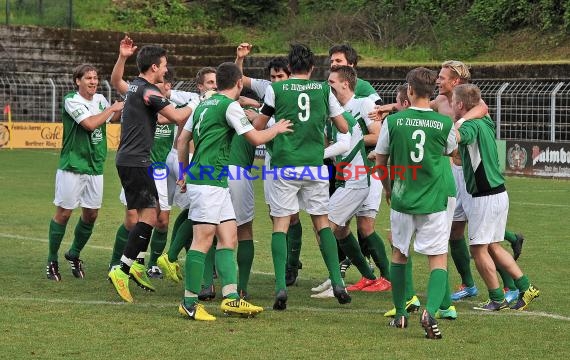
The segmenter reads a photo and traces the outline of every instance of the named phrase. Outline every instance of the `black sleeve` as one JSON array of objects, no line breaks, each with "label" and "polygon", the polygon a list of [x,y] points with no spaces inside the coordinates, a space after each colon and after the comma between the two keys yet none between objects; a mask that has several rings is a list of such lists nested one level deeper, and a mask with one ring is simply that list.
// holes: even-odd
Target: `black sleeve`
[{"label": "black sleeve", "polygon": [[269,117],[271,117],[274,115],[275,111],[276,110],[272,107],[267,105],[268,104],[263,104],[262,109],[261,107],[260,113]]}]

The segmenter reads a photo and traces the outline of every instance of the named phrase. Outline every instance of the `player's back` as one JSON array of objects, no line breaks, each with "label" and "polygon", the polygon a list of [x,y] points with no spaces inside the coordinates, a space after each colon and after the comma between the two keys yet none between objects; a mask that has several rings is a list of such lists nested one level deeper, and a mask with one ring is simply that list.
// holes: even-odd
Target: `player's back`
[{"label": "player's back", "polygon": [[[400,212],[415,214],[427,214],[441,211],[446,208],[448,195],[446,190],[441,163],[441,157],[447,153],[448,138],[452,127],[452,120],[448,117],[426,109],[410,108],[387,117],[390,142],[391,166],[401,167],[395,169],[406,169],[403,178],[397,175],[395,177],[392,192],[392,208]],[[415,179],[411,167],[415,167]]]},{"label": "player's back", "polygon": [[324,147],[323,130],[329,114],[329,99],[330,89],[327,85],[317,81],[301,79],[290,79],[285,81],[274,83],[272,87],[275,94],[275,112],[274,116],[276,120],[285,119],[292,121],[294,132],[281,134],[274,139],[273,144],[272,165],[279,167],[288,166],[319,166],[323,164]]}]

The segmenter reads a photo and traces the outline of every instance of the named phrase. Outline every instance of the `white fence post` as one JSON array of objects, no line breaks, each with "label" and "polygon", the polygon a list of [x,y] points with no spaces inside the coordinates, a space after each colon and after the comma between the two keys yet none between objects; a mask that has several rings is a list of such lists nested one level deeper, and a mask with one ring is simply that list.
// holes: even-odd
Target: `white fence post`
[{"label": "white fence post", "polygon": [[501,98],[502,94],[504,91],[509,85],[509,83],[504,83],[500,88],[497,93],[496,96],[496,125],[497,123],[496,137],[497,139],[501,139]]},{"label": "white fence post", "polygon": [[554,89],[551,94],[550,115],[550,128],[551,126],[550,137],[552,142],[555,142],[555,138],[556,112],[556,95],[557,93],[564,84],[563,82],[559,82]]},{"label": "white fence post", "polygon": [[50,78],[48,78],[48,82],[49,82],[52,88],[52,122],[56,122],[56,108],[57,104],[56,99],[56,87],[54,81]]},{"label": "white fence post", "polygon": [[112,98],[111,100],[112,93],[112,89],[108,81],[106,80],[104,80],[103,84],[107,90],[107,102],[108,100],[109,104],[112,104]]}]

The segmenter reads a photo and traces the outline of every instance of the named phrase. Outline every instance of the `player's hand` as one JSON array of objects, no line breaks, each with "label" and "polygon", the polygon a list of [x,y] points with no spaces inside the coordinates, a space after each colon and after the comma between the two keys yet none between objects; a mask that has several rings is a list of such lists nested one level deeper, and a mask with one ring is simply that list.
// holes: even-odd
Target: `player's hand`
[{"label": "player's hand", "polygon": [[284,119],[279,120],[281,121],[274,123],[276,124],[271,127],[271,129],[275,128],[274,130],[279,134],[287,132],[293,132],[292,128],[293,124],[291,121]]},{"label": "player's hand", "polygon": [[236,56],[241,59],[247,56],[251,51],[253,45],[248,43],[242,43],[237,47],[236,52]]},{"label": "player's hand", "polygon": [[124,106],[124,102],[122,101],[116,101],[111,105],[110,109],[114,112],[118,112],[122,111]]},{"label": "player's hand", "polygon": [[185,179],[180,179],[176,181],[177,186],[181,187],[180,188],[180,193],[185,193],[187,189],[186,187],[186,183]]},{"label": "player's hand", "polygon": [[121,41],[120,43],[119,56],[127,58],[133,55],[136,51],[138,46],[134,46],[133,40],[127,35],[125,35],[125,36]]},{"label": "player's hand", "polygon": [[376,155],[377,155],[375,151],[373,149],[367,156],[368,159],[374,161],[376,160]]},{"label": "player's hand", "polygon": [[261,107],[261,104],[257,101],[251,98],[246,97],[244,96],[240,96],[238,100],[239,103],[241,107],[252,107],[257,108]]},{"label": "player's hand", "polygon": [[381,121],[385,116],[382,115],[389,113],[393,110],[391,105],[375,105],[374,110],[368,113],[368,116],[371,120],[376,121]]},{"label": "player's hand", "polygon": [[257,117],[258,113],[255,111],[251,109],[244,109],[244,111],[247,117],[250,122],[253,122],[256,117]]}]

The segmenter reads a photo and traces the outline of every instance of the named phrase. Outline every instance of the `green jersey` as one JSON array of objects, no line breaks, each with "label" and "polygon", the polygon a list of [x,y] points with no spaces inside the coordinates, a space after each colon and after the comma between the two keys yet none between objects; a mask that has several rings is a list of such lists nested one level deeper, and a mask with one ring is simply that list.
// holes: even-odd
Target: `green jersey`
[{"label": "green jersey", "polygon": [[233,138],[231,146],[229,164],[237,166],[244,168],[250,167],[253,163],[255,156],[255,151],[256,147],[247,141],[243,135],[239,135],[236,133]]},{"label": "green jersey", "polygon": [[359,78],[357,78],[357,80],[354,93],[356,98],[368,98],[374,102],[375,104],[378,100],[382,101],[381,100],[380,96],[376,93],[376,91],[368,81],[363,80]]},{"label": "green jersey", "polygon": [[63,127],[63,140],[61,153],[58,168],[64,170],[80,174],[97,175],[102,175],[107,152],[106,124],[102,125],[91,132],[85,129],[80,123],[89,117],[99,114],[106,109],[109,105],[106,99],[100,94],[95,94],[92,100],[88,100],[84,98],[76,91],[67,94],[64,98],[62,115]]},{"label": "green jersey", "polygon": [[168,154],[171,150],[176,130],[176,124],[157,124],[155,132],[154,141],[153,145],[151,149],[151,153],[150,158],[152,163],[159,162],[165,162]]},{"label": "green jersey", "polygon": [[392,171],[399,171],[402,175],[395,174],[391,198],[391,207],[396,211],[409,214],[428,214],[446,210],[448,193],[445,181],[446,171],[452,176],[450,167],[444,168],[442,164],[442,156],[451,153],[457,146],[451,118],[435,112],[430,109],[411,107],[387,117],[383,124],[376,150],[378,154],[390,154]]},{"label": "green jersey", "polygon": [[193,113],[192,121],[187,122],[184,129],[192,132],[195,148],[189,173],[187,177],[187,184],[208,185],[227,188],[228,169],[232,139],[235,133],[241,135],[254,129],[242,109],[236,101],[222,94],[214,94],[208,99],[201,102]]},{"label": "green jersey", "polygon": [[[360,125],[350,113],[346,112],[343,115],[347,121],[350,131],[346,134],[340,133],[336,127],[332,123],[328,122],[326,126],[325,133],[327,139],[336,142],[344,141],[348,143],[349,147],[348,151],[335,156],[335,163],[338,169],[335,181],[335,188],[343,187],[347,188],[360,189],[370,187],[370,175],[368,171],[364,174],[358,172],[364,169],[366,154],[364,146],[362,131]],[[326,148],[324,155],[328,157]]]},{"label": "green jersey", "polygon": [[276,167],[295,166],[323,166],[324,149],[323,130],[328,119],[342,114],[344,111],[330,90],[329,86],[320,82],[303,79],[291,78],[287,80],[274,83],[266,91],[262,113],[268,116],[274,116],[276,120],[285,119],[290,120],[293,124],[293,132],[280,134],[273,139],[271,165]]},{"label": "green jersey", "polygon": [[488,116],[483,117],[485,118],[466,121],[460,126],[459,131],[461,137],[459,147],[467,191],[474,196],[490,195],[496,193],[504,191],[504,178],[500,170],[498,154],[495,138],[495,122]]}]

